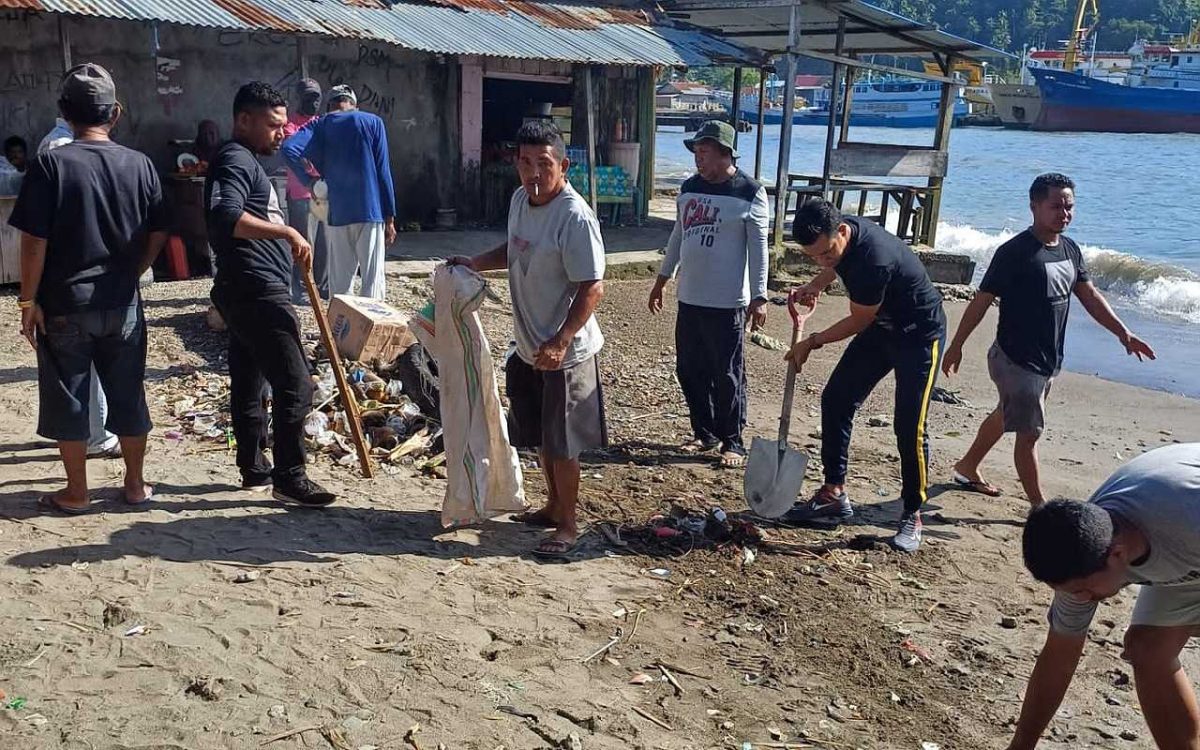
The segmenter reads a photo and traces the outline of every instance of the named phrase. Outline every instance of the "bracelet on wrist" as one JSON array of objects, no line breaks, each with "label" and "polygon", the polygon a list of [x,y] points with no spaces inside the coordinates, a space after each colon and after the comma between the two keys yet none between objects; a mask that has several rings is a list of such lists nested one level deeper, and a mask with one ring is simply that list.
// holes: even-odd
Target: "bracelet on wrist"
[{"label": "bracelet on wrist", "polygon": [[36,301],[32,299],[27,300],[18,298],[17,303],[19,309],[22,310],[30,309],[34,307],[36,303]]}]

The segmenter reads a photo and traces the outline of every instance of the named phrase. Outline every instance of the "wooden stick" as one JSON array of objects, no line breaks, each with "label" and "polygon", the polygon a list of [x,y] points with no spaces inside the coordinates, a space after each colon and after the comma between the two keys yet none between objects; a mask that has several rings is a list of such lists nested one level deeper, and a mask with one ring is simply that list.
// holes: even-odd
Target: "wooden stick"
[{"label": "wooden stick", "polygon": [[674,687],[678,696],[682,696],[684,692],[684,689],[678,681],[670,671],[660,663],[656,666],[670,684]]},{"label": "wooden stick", "polygon": [[268,745],[277,741],[291,737],[298,734],[302,734],[311,731],[320,730],[324,726],[319,724],[302,727],[284,732],[271,737],[260,743],[260,747]]},{"label": "wooden stick", "polygon": [[632,710],[639,715],[655,724],[669,731],[673,731],[673,729],[670,725],[639,708],[635,706],[631,706],[631,710]]},{"label": "wooden stick", "polygon": [[304,280],[320,333],[322,342],[328,353],[350,429],[363,474],[367,478],[373,478],[373,469],[360,420],[356,395],[348,383],[338,350],[330,329],[323,304],[318,292],[313,278],[311,266],[305,265],[304,270]]}]

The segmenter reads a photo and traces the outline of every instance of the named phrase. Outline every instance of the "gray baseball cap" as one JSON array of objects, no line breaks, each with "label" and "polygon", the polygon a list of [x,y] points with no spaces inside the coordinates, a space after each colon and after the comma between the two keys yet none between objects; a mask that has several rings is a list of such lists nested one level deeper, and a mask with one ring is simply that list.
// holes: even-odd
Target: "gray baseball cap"
[{"label": "gray baseball cap", "polygon": [[344,99],[349,101],[357,107],[357,98],[353,89],[348,85],[343,84],[334,86],[330,89],[328,100],[331,104],[336,101]]},{"label": "gray baseball cap", "polygon": [[711,140],[730,150],[734,158],[739,157],[734,147],[735,131],[729,123],[717,120],[706,121],[691,139],[685,139],[684,144],[690,151],[694,151],[696,143],[705,140]]},{"label": "gray baseball cap", "polygon": [[85,63],[69,69],[62,79],[60,89],[61,98],[74,104],[91,107],[112,105],[117,103],[115,84],[109,72],[101,66],[94,63]]}]

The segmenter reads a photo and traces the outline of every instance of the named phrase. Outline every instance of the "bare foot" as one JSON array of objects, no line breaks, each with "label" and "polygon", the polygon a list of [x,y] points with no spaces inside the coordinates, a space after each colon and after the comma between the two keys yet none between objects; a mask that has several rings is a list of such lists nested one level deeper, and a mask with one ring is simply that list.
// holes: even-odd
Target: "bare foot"
[{"label": "bare foot", "polygon": [[151,502],[154,496],[154,491],[152,486],[143,482],[130,485],[126,483],[122,498],[127,505],[142,505]]},{"label": "bare foot", "polygon": [[746,461],[746,455],[737,451],[728,450],[721,453],[718,465],[720,468],[733,469],[745,467]]},{"label": "bare foot", "polygon": [[515,514],[510,517],[513,521],[531,526],[542,528],[557,528],[559,524],[558,520],[546,507],[538,510]]},{"label": "bare foot", "polygon": [[71,495],[69,489],[63,488],[53,493],[42,495],[38,501],[39,506],[51,510],[55,510],[70,515],[77,515],[89,512],[91,507],[90,499],[85,495],[82,499]]},{"label": "bare foot", "polygon": [[543,541],[533,552],[534,556],[546,559],[556,559],[563,560],[568,559],[575,550],[578,539],[578,534],[576,528],[559,530],[549,538]]}]

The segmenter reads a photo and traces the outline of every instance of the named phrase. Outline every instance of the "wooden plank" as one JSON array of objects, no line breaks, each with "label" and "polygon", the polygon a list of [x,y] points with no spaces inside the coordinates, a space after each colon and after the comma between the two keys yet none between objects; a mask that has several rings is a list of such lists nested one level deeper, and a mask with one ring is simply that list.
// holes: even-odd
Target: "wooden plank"
[{"label": "wooden plank", "polygon": [[637,212],[639,224],[649,216],[649,208],[655,182],[655,144],[656,140],[655,95],[655,85],[659,68],[640,68],[638,72],[640,96],[638,115],[638,139],[640,143],[639,198]]},{"label": "wooden plank", "polygon": [[588,158],[589,192],[589,202],[594,212],[598,204],[597,198],[596,155],[596,145],[597,139],[595,117],[595,96],[592,67],[584,64],[582,72],[582,82],[585,88],[585,95],[587,138],[586,143]]},{"label": "wooden plank", "polygon": [[0,284],[15,284],[20,282],[20,232],[9,225],[8,221],[15,203],[15,198],[9,197],[0,197]]},{"label": "wooden plank", "polygon": [[[940,208],[945,172],[944,168],[942,173],[931,175],[928,181],[929,192],[928,209],[923,216],[924,232],[917,232],[920,241],[935,247],[938,221],[940,220]],[[936,131],[933,145],[935,149],[944,152],[948,150],[953,118],[953,111],[955,103],[955,86],[943,84],[939,106],[939,121]],[[952,72],[957,60],[953,55],[939,60],[944,73],[948,75]]]},{"label": "wooden plank", "polygon": [[784,59],[784,96],[776,185],[781,188],[777,190],[775,205],[775,218],[772,236],[772,247],[777,250],[782,250],[787,219],[787,211],[789,196],[788,186],[795,100],[795,78],[798,67],[796,51],[799,46],[801,29],[800,6],[794,5],[790,8],[789,23],[789,50]]},{"label": "wooden plank", "polygon": [[762,167],[765,109],[766,104],[765,99],[766,92],[765,88],[767,75],[765,70],[759,69],[758,106],[756,129],[756,145],[754,175],[754,179],[761,182]]},{"label": "wooden plank", "polygon": [[868,62],[852,57],[804,50],[800,50],[796,53],[802,56],[827,62],[836,65],[841,65],[858,69],[865,69],[905,77],[943,83],[959,83],[949,76],[939,76],[919,71],[905,69]]},{"label": "wooden plank", "polygon": [[[838,114],[842,91],[847,87],[849,79],[848,72],[851,68],[835,63],[833,69],[831,83],[829,111],[823,165],[823,196],[827,201],[830,197],[832,166],[832,159],[835,143],[835,136],[838,126]],[[846,17],[840,16],[838,23],[838,34],[836,40],[836,56],[840,58],[844,49],[846,22]],[[844,117],[850,117],[849,106],[844,111]],[[840,209],[841,201],[839,195],[838,205]]]},{"label": "wooden plank", "polygon": [[878,177],[943,177],[947,174],[948,152],[894,145],[845,144],[831,153],[830,170],[832,174]]}]

